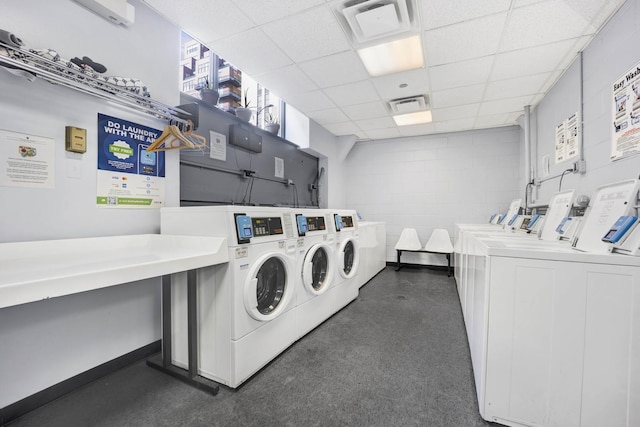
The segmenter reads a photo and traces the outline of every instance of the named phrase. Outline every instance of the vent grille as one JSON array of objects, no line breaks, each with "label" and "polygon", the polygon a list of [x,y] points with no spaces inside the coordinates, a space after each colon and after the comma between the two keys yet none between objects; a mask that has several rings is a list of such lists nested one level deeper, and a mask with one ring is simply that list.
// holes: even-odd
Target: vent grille
[{"label": "vent grille", "polygon": [[417,96],[410,97],[389,101],[389,108],[393,114],[404,114],[427,110],[429,109],[429,103],[427,95],[421,95]]},{"label": "vent grille", "polygon": [[354,44],[363,44],[384,38],[390,38],[414,30],[416,26],[415,0],[365,0],[355,3],[351,1],[341,1],[334,5],[334,11],[340,22]]}]

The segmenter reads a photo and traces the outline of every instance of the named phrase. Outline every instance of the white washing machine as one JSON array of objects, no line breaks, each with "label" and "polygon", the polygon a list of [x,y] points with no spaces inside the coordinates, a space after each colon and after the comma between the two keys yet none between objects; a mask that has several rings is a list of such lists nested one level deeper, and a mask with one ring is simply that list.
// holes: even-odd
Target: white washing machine
[{"label": "white washing machine", "polygon": [[335,240],[336,270],[335,279],[330,291],[333,293],[335,300],[334,312],[338,311],[355,299],[356,299],[359,293],[359,285],[357,276],[359,271],[360,255],[358,240],[358,224],[357,213],[353,210],[330,210],[332,230],[335,235]]},{"label": "white washing machine", "polygon": [[335,233],[329,233],[332,217],[328,212],[318,209],[292,209],[292,220],[297,237],[298,259],[296,266],[297,293],[297,314],[298,336],[302,337],[326,320],[335,312],[334,294],[329,291],[335,279],[337,260],[335,256]]},{"label": "white washing machine", "polygon": [[[237,387],[293,343],[297,339],[295,278],[296,244],[287,209],[279,208],[228,206],[166,208],[161,211],[162,234],[176,234],[227,237],[230,263],[200,270],[198,280],[198,332],[199,336],[198,369],[200,375],[233,388]],[[172,299],[173,365],[187,367],[186,273],[173,278]]]}]

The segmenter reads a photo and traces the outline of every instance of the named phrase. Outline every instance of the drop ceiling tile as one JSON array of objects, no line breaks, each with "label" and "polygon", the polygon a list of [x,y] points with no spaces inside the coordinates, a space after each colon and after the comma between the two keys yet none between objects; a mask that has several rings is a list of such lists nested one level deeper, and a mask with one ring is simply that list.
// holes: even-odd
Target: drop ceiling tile
[{"label": "drop ceiling tile", "polygon": [[300,67],[318,87],[323,88],[340,85],[367,79],[369,76],[358,55],[353,50],[347,51],[323,57],[309,61],[300,64]]},{"label": "drop ceiling tile", "polygon": [[405,126],[399,126],[398,129],[401,135],[406,137],[411,136],[428,135],[435,132],[435,123],[428,123],[426,124],[413,125]]},{"label": "drop ceiling tile", "polygon": [[570,54],[572,46],[575,44],[575,40],[566,40],[564,41],[555,43],[548,45],[533,47],[496,55],[495,64],[490,79],[492,81],[515,78],[522,76],[538,74],[556,70],[559,66]]},{"label": "drop ceiling tile", "polygon": [[576,38],[582,36],[584,31],[591,33],[595,30],[584,18],[574,13],[570,7],[563,1],[547,1],[512,10],[506,25],[500,51],[503,52],[552,43],[563,40]]},{"label": "drop ceiling tile", "polygon": [[[172,0],[142,0],[173,22],[305,114],[337,135],[357,134],[360,139],[391,138],[510,125],[521,115],[525,104],[536,106],[576,56],[593,38],[592,34],[625,0],[451,0],[447,2],[417,0],[423,33],[424,49],[429,67],[370,79],[336,20],[330,5],[336,0],[190,0],[188,8]],[[388,100],[428,94],[436,123],[396,127],[388,111]],[[499,55],[491,56],[495,45],[501,51]],[[585,29],[587,34],[574,34]],[[562,42],[548,42],[565,38]]]},{"label": "drop ceiling tile", "polygon": [[348,117],[338,108],[331,108],[333,109],[321,110],[312,112],[307,115],[313,120],[322,125],[333,123],[339,123],[349,121]]},{"label": "drop ceiling tile", "polygon": [[493,57],[486,57],[450,64],[435,66],[429,68],[431,86],[433,91],[437,91],[483,83],[488,79],[494,59]]},{"label": "drop ceiling tile", "polygon": [[368,138],[373,139],[384,139],[397,138],[401,136],[397,128],[389,128],[385,129],[379,129],[367,131],[365,133]]},{"label": "drop ceiling tile", "polygon": [[430,66],[438,65],[471,59],[494,54],[498,47],[508,13],[500,13],[428,31],[424,35],[428,62]]},{"label": "drop ceiling tile", "polygon": [[253,76],[266,71],[283,67],[292,63],[289,57],[258,28],[254,28],[208,44],[207,44],[210,49],[223,58],[233,57],[233,65],[250,75]]},{"label": "drop ceiling tile", "polygon": [[324,127],[326,129],[330,132],[335,135],[349,135],[353,134],[362,133],[362,132],[354,123],[349,121],[350,122],[335,123],[325,124]]},{"label": "drop ceiling tile", "polygon": [[445,1],[421,0],[423,29],[430,29],[465,21],[492,14],[509,10],[511,0],[485,0],[481,1],[473,0],[455,0]]},{"label": "drop ceiling tile", "polygon": [[359,131],[355,133],[355,134],[357,138],[357,141],[367,141],[371,140],[364,131]]},{"label": "drop ceiling tile", "polygon": [[546,82],[553,73],[542,73],[539,74],[510,79],[491,82],[487,84],[484,100],[495,100],[505,98],[510,98],[527,95],[532,95],[541,92]]},{"label": "drop ceiling tile", "polygon": [[[424,94],[429,93],[429,76],[427,68],[423,68],[399,73],[396,73],[371,79],[378,93],[382,99],[389,100]],[[406,87],[401,88],[400,85],[406,85]]]},{"label": "drop ceiling tile", "polygon": [[516,8],[526,6],[544,1],[550,1],[548,0],[514,0],[512,3],[512,8]]},{"label": "drop ceiling tile", "polygon": [[316,85],[295,65],[291,65],[286,67],[273,70],[263,73],[250,76],[261,84],[282,98],[287,93],[296,93],[313,91],[317,89]]},{"label": "drop ceiling tile", "polygon": [[378,95],[373,85],[370,81],[367,80],[350,84],[323,89],[327,96],[337,105],[341,107],[363,103],[373,102],[379,100]]},{"label": "drop ceiling tile", "polygon": [[288,93],[285,95],[279,95],[285,99],[285,101],[298,109],[304,113],[308,114],[313,111],[323,110],[336,107],[336,104],[331,101],[327,95],[319,89],[315,91],[307,92]]},{"label": "drop ceiling tile", "polygon": [[515,112],[507,115],[507,117],[505,121],[505,125],[518,125],[518,120],[522,115],[523,117],[523,113],[519,112]]},{"label": "drop ceiling tile", "polygon": [[[168,20],[172,22],[196,39],[205,44],[246,30],[255,26],[253,22],[236,6],[232,0],[191,0],[186,8],[183,2],[171,0],[144,0],[147,4],[156,10]],[[224,19],[221,19],[220,11],[224,11]]]},{"label": "drop ceiling tile", "polygon": [[268,23],[261,27],[264,32],[293,60],[297,63],[348,50],[352,48],[327,4],[309,9],[299,14]]},{"label": "drop ceiling tile", "polygon": [[539,91],[541,93],[545,93],[549,91],[552,86],[557,82],[562,75],[564,71],[565,70],[557,70],[550,73],[550,74],[547,80],[541,87]]},{"label": "drop ceiling tile", "polygon": [[259,25],[285,17],[290,16],[312,7],[323,4],[326,0],[262,0],[258,1],[252,0],[234,0],[234,3],[254,22]]},{"label": "drop ceiling tile", "polygon": [[354,123],[362,130],[366,132],[370,130],[380,129],[387,128],[395,128],[396,126],[395,122],[392,118],[387,116],[388,117],[381,117],[376,119],[358,120]]},{"label": "drop ceiling tile", "polygon": [[433,120],[437,122],[440,121],[446,121],[465,118],[474,117],[476,116],[480,104],[470,104],[466,105],[446,108],[436,109],[432,110]]},{"label": "drop ceiling tile", "polygon": [[466,118],[464,119],[451,120],[449,121],[435,122],[435,131],[439,133],[452,132],[467,130],[472,129],[474,124],[475,118]]},{"label": "drop ceiling tile", "polygon": [[479,116],[498,114],[502,113],[523,112],[526,105],[530,105],[533,95],[524,96],[506,99],[484,102],[480,106],[478,113]]},{"label": "drop ceiling tile", "polygon": [[600,28],[607,18],[615,12],[624,2],[624,0],[563,0],[574,13],[579,15],[589,22],[596,28]]},{"label": "drop ceiling tile", "polygon": [[482,100],[486,84],[478,84],[469,86],[457,88],[434,92],[431,95],[431,106],[434,108],[445,108],[462,105],[477,103]]},{"label": "drop ceiling tile", "polygon": [[382,101],[376,101],[376,102],[346,106],[341,108],[346,115],[352,120],[360,120],[376,118],[385,116],[389,114],[384,102]]},{"label": "drop ceiling tile", "polygon": [[498,114],[479,116],[476,119],[474,126],[476,128],[484,128],[501,126],[505,124],[506,120],[510,113],[502,113]]}]

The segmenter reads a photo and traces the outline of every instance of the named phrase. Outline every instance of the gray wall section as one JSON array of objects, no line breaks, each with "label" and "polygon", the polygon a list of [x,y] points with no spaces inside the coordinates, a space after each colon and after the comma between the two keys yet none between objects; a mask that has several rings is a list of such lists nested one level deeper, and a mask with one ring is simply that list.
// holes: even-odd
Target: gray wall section
[{"label": "gray wall section", "polygon": [[[180,185],[181,205],[224,204],[277,205],[292,206],[317,206],[317,191],[309,191],[309,186],[316,183],[318,172],[318,158],[300,150],[297,145],[244,122],[227,112],[201,104],[200,101],[186,94],[181,94],[181,104],[199,103],[199,124],[196,133],[210,139],[210,130],[227,136],[226,161],[210,158],[208,151],[202,152],[181,150]],[[231,125],[240,125],[253,131],[262,137],[262,153],[256,153],[230,144],[229,131]],[[284,178],[275,177],[275,158],[284,160]],[[251,179],[244,176],[243,170],[251,170],[256,172]],[[288,179],[293,181],[293,185],[285,185]]]},{"label": "gray wall section", "polygon": [[[578,110],[580,90],[582,85],[583,99],[584,158],[586,163],[586,174],[571,173],[564,176],[562,190],[574,189],[580,194],[591,195],[598,186],[629,179],[637,178],[640,171],[640,155],[633,156],[614,161],[610,160],[613,114],[613,82],[638,63],[640,59],[637,41],[640,36],[640,0],[627,0],[617,12],[582,52],[583,78],[581,84],[579,57],[575,61],[538,105],[535,109],[532,125],[533,136],[532,161],[538,178],[542,178],[542,160],[545,155],[551,155],[550,176],[557,175],[572,165],[576,159],[554,164],[555,127]],[[542,183],[535,193],[535,203],[546,204],[559,187],[559,177]]]}]

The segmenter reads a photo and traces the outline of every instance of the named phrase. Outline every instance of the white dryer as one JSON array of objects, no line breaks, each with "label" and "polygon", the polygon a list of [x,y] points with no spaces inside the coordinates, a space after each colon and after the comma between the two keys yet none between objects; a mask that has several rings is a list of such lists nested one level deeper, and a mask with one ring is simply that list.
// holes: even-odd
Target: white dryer
[{"label": "white dryer", "polygon": [[330,214],[332,218],[332,230],[335,236],[336,262],[337,260],[335,279],[331,289],[335,299],[334,313],[338,311],[355,299],[356,299],[359,293],[359,285],[357,278],[360,260],[360,253],[358,241],[358,226],[357,213],[353,210],[330,210]]},{"label": "white dryer", "polygon": [[330,225],[332,218],[328,212],[317,209],[292,209],[292,220],[297,237],[298,259],[296,268],[297,286],[297,312],[298,336],[301,337],[305,335],[331,316],[335,311],[334,293],[328,292],[335,279],[337,260],[335,256],[334,244],[335,234],[329,232]]},{"label": "white dryer", "polygon": [[[200,375],[233,388],[237,387],[293,343],[297,338],[295,281],[296,241],[284,208],[272,208],[229,206],[166,208],[161,211],[162,234],[178,234],[227,237],[230,263],[200,270],[198,280],[198,332],[199,336],[198,367]],[[178,366],[187,367],[186,304],[186,275],[174,278],[172,288],[173,363]]]}]

